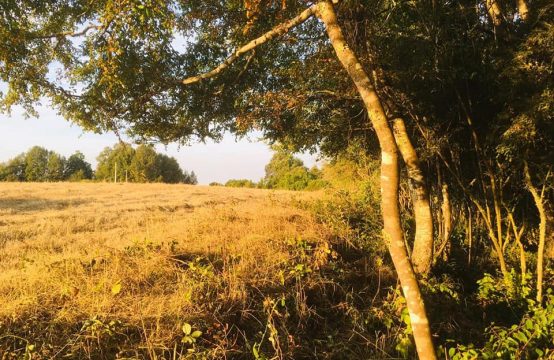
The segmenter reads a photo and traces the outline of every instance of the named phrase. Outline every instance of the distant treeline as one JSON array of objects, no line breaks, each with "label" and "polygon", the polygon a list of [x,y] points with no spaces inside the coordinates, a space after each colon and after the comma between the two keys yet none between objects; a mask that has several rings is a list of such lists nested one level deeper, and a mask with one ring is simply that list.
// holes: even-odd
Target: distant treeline
[{"label": "distant treeline", "polygon": [[[247,179],[231,179],[226,182],[224,186],[231,187],[257,188],[268,189],[301,190],[317,190],[328,186],[329,182],[323,178],[322,171],[316,167],[309,169],[305,166],[302,160],[294,156],[293,152],[280,145],[277,145],[272,148],[275,152],[272,158],[265,168],[265,176],[257,183]],[[213,182],[210,186],[223,186],[221,183]]]},{"label": "distant treeline", "polygon": [[98,163],[95,175],[95,179],[110,181],[115,181],[117,176],[117,181],[142,182],[153,182],[176,183],[197,184],[197,178],[194,171],[188,172],[181,169],[176,159],[163,154],[157,153],[152,145],[140,145],[136,149],[129,145],[125,144],[118,144],[111,148],[107,147],[101,152],[97,158]]},{"label": "distant treeline", "polygon": [[97,156],[98,164],[94,172],[90,163],[86,161],[84,155],[78,151],[67,158],[53,151],[48,150],[40,146],[36,146],[4,163],[0,163],[0,181],[42,182],[91,180],[146,183],[151,182],[197,184],[197,178],[194,172],[183,171],[175,158],[162,154],[157,153],[152,145],[139,145],[136,149],[127,144],[118,144],[112,147],[107,147]]}]

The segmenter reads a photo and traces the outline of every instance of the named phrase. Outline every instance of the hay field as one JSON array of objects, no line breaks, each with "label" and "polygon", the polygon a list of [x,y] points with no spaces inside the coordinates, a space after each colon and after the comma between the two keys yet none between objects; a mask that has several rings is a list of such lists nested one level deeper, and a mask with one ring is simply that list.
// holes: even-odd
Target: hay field
[{"label": "hay field", "polygon": [[[267,321],[259,316],[269,304],[261,304],[275,289],[283,286],[291,268],[299,271],[289,247],[301,241],[308,241],[317,248],[321,243],[322,254],[329,254],[325,240],[330,236],[329,231],[315,220],[301,204],[318,197],[318,193],[310,193],[197,186],[153,184],[37,183],[0,183],[0,349],[1,359],[22,358],[44,359],[57,358],[178,358],[182,356],[196,356],[200,358],[253,357],[248,346],[256,339],[245,339],[249,324],[258,324],[261,330],[267,329]],[[188,342],[185,323],[203,334]]]}]

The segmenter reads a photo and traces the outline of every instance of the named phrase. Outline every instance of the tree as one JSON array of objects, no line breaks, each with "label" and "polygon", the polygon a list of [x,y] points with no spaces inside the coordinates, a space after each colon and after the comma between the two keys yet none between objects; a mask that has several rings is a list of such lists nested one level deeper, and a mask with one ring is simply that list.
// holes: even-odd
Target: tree
[{"label": "tree", "polygon": [[92,179],[93,173],[91,165],[85,159],[84,154],[78,151],[77,151],[67,159],[64,174],[64,178],[74,181],[77,181],[85,179]]},{"label": "tree", "polygon": [[5,163],[0,165],[0,181],[25,181],[25,170],[26,166],[25,159],[25,154],[21,154]]},{"label": "tree", "polygon": [[198,180],[196,175],[194,171],[192,171],[189,173],[185,171],[184,174],[184,181],[182,181],[186,184],[195,185],[198,183]]},{"label": "tree", "polygon": [[311,169],[307,169],[302,161],[294,156],[290,150],[283,146],[277,145],[271,147],[275,152],[272,158],[265,168],[265,176],[260,183],[259,186],[264,188],[277,189],[296,190],[315,189],[323,187],[325,184],[321,179],[321,174],[317,168]]},{"label": "tree", "polygon": [[33,146],[25,155],[25,181],[37,182],[44,181],[48,180],[48,165],[50,156],[49,151],[44,148],[37,146]]},{"label": "tree", "polygon": [[163,182],[168,183],[178,183],[182,182],[188,184],[196,184],[196,179],[191,177],[191,174],[182,171],[176,159],[163,154],[157,154],[157,159],[156,163],[158,164],[159,168],[160,175]]},{"label": "tree", "polygon": [[416,152],[407,134],[407,132],[403,119],[396,118],[393,125],[396,142],[408,169],[408,175],[415,191],[413,203],[416,227],[413,249],[411,258],[415,268],[418,273],[425,275],[431,270],[433,259],[434,238],[433,221],[429,196],[426,179]]},{"label": "tree", "polygon": [[44,180],[49,181],[60,181],[64,180],[64,174],[66,163],[65,158],[58,154],[54,152],[50,151],[48,154],[46,169],[46,173],[44,176]]},{"label": "tree", "polygon": [[97,158],[98,162],[95,177],[98,179],[106,181],[125,181],[126,177],[128,178],[131,169],[131,165],[135,152],[135,150],[129,145],[124,143],[120,143],[111,148],[107,147],[101,152]]},{"label": "tree", "polygon": [[230,187],[247,188],[256,188],[257,184],[252,181],[247,179],[229,179],[225,184],[226,187]]},{"label": "tree", "polygon": [[[539,207],[554,200],[554,190],[546,184],[553,167],[552,154],[554,150],[552,59],[554,55],[554,10],[548,0],[501,2],[490,0],[447,2],[320,1],[309,5],[301,1],[214,1],[127,2],[116,8],[102,2],[43,5],[30,1],[8,1],[1,4],[0,75],[9,87],[2,101],[4,109],[18,103],[31,111],[34,103],[45,94],[67,118],[93,130],[126,130],[138,139],[187,142],[193,139],[219,138],[226,129],[241,135],[254,128],[261,130],[267,139],[301,150],[319,150],[326,155],[337,156],[356,140],[367,153],[381,158],[381,187],[384,234],[407,299],[420,357],[433,358],[432,345],[417,286],[406,251],[400,217],[409,215],[410,205],[398,205],[399,155],[403,158],[411,182],[415,224],[413,260],[422,273],[428,270],[431,251],[424,179],[437,210],[435,254],[452,245],[452,226],[468,221],[470,243],[472,224],[485,233],[501,271],[508,281],[511,264],[506,252],[512,236],[517,239],[522,260],[535,243],[541,244],[537,259],[542,256],[548,207]],[[52,81],[47,66],[55,61],[64,68],[65,81]],[[188,40],[185,53],[171,45],[176,33]],[[395,137],[390,124],[392,119],[404,120]],[[538,229],[538,240],[531,230],[523,236],[524,228]],[[421,258],[416,244],[424,244]],[[73,37],[82,37],[82,41],[72,42]]]},{"label": "tree", "polygon": [[162,180],[161,169],[162,165],[153,146],[149,145],[140,145],[135,150],[129,168],[131,178],[133,182],[153,182]]},{"label": "tree", "polygon": [[84,159],[84,155],[78,151],[67,159],[54,151],[50,151],[36,145],[25,153],[21,154],[1,166],[0,171],[0,179],[6,181],[49,181],[78,180],[92,177],[92,170],[90,165]]},{"label": "tree", "polygon": [[[321,20],[338,60],[355,85],[378,139],[382,159],[381,176],[382,209],[384,224],[383,237],[388,246],[406,298],[417,349],[421,358],[434,359],[435,355],[426,314],[416,279],[405,247],[398,202],[398,185],[399,181],[397,147],[382,103],[362,64],[348,45],[336,17],[335,6],[338,2],[321,1],[302,10],[303,3],[288,7],[286,12],[273,12],[278,15],[247,26],[242,17],[236,18],[228,10],[232,3],[213,1],[209,11],[190,12],[191,8],[204,5],[191,2],[179,3],[153,2],[136,7],[132,3],[116,10],[98,4],[79,14],[68,7],[63,6],[51,12],[43,11],[48,20],[55,19],[54,26],[34,28],[26,34],[28,41],[36,44],[34,54],[55,54],[49,59],[34,59],[30,53],[5,62],[2,73],[6,79],[10,74],[9,86],[17,95],[9,97],[8,106],[21,100],[32,101],[37,99],[34,93],[16,85],[30,81],[45,92],[67,117],[89,128],[100,130],[118,130],[124,123],[131,134],[147,137],[155,137],[163,141],[184,140],[194,136],[202,138],[220,136],[223,129],[240,129],[240,123],[233,123],[237,118],[234,104],[248,88],[261,89],[266,85],[279,84],[270,77],[255,78],[267,71],[267,66],[301,56],[311,49],[276,45],[268,49],[284,52],[285,56],[267,56],[268,65],[259,60],[255,71],[248,71],[249,76],[242,78],[245,72],[234,67],[232,71],[227,71],[235,61],[255,49],[262,51],[261,45],[298,27],[314,16]],[[59,59],[74,71],[68,72],[76,82],[85,82],[84,91],[75,97],[68,93],[72,90],[50,82],[36,70],[40,66],[47,67],[48,63]],[[192,44],[185,55],[177,54],[170,46],[174,31],[186,31],[202,40]],[[221,48],[221,44],[242,44],[247,30],[261,24],[268,27],[255,30],[259,35],[234,51]],[[202,24],[217,27],[230,36],[223,42],[203,36]],[[25,61],[33,63],[31,77],[17,76],[13,71],[13,65]],[[67,36],[86,35],[89,29],[94,36],[86,36],[82,48],[84,55],[72,48]],[[92,18],[98,21],[79,32],[65,30]],[[201,13],[205,16],[213,15],[216,22],[199,22],[190,15]],[[52,37],[67,46],[54,45],[60,52],[48,51],[54,46],[48,42]],[[281,22],[282,16],[291,11],[300,11],[298,15]],[[212,98],[215,92],[218,96],[208,109],[205,98]],[[9,37],[7,46],[16,48],[20,45]],[[206,68],[206,63],[214,66],[212,70],[190,76]],[[207,87],[202,81],[215,78]],[[316,24],[317,33],[322,34],[322,29]],[[24,3],[19,8],[24,9],[30,4]],[[244,68],[252,66],[247,59]],[[182,13],[182,21],[174,21]]]},{"label": "tree", "polygon": [[195,184],[198,182],[194,173],[183,172],[175,158],[162,154],[157,153],[152,145],[140,145],[135,149],[130,145],[121,143],[116,145],[112,148],[107,147],[100,153],[97,159],[98,163],[95,178],[114,182],[117,168],[117,177],[118,181],[127,181],[143,183],[148,182],[180,183]]}]

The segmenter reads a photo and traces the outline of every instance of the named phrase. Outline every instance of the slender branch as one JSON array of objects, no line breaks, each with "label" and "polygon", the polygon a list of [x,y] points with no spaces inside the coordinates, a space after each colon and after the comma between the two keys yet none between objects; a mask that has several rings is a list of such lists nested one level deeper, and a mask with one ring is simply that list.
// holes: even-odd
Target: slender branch
[{"label": "slender branch", "polygon": [[361,98],[356,96],[351,96],[339,93],[334,91],[323,89],[324,90],[319,90],[306,93],[308,97],[318,97],[325,96],[334,97],[338,99],[344,100],[361,101]]},{"label": "slender branch", "polygon": [[71,31],[67,31],[58,33],[43,35],[37,35],[33,34],[29,37],[36,39],[62,38],[63,37],[77,37],[81,36],[86,35],[87,32],[91,30],[99,30],[104,28],[104,25],[90,25],[77,32]]},{"label": "slender branch", "polygon": [[263,35],[249,42],[238,49],[219,65],[210,71],[202,74],[186,78],[181,81],[182,84],[187,85],[216,76],[231,65],[236,60],[246,53],[274,38],[282,35],[286,33],[291,29],[301,24],[311,17],[315,14],[316,5],[313,5],[308,8],[295,17],[285,22],[278,25]]}]

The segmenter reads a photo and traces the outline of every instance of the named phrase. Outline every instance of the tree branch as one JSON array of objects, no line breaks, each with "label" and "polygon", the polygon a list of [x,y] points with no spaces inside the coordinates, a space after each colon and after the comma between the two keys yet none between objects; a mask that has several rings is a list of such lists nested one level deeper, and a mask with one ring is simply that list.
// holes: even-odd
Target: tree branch
[{"label": "tree branch", "polygon": [[246,53],[274,38],[282,35],[286,33],[291,29],[301,24],[311,17],[315,14],[316,5],[313,5],[308,8],[295,17],[285,22],[278,25],[263,35],[249,42],[238,49],[217,67],[210,71],[199,75],[186,78],[181,81],[182,84],[187,85],[198,82],[202,80],[216,76],[232,64],[236,60]]},{"label": "tree branch", "polygon": [[71,31],[67,31],[58,33],[43,35],[31,35],[31,38],[38,39],[60,38],[63,37],[77,37],[81,36],[86,35],[87,32],[91,30],[99,30],[104,28],[104,25],[90,25],[77,32]]}]

